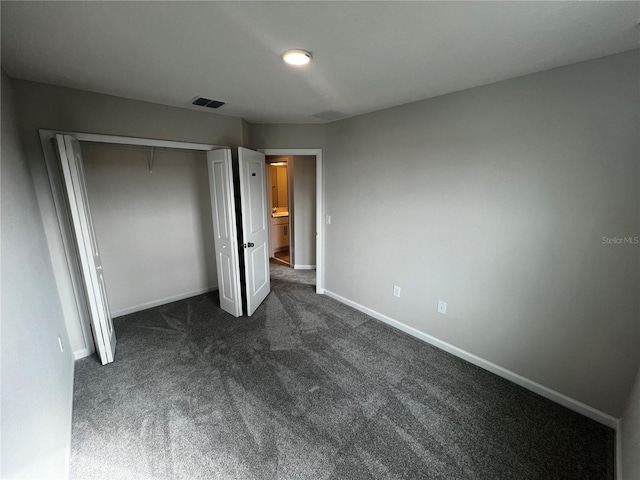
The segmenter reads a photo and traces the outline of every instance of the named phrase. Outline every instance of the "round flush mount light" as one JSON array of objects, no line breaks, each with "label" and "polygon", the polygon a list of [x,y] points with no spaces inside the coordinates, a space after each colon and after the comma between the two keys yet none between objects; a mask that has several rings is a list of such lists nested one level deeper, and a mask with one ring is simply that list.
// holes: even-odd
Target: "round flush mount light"
[{"label": "round flush mount light", "polygon": [[285,62],[291,65],[298,66],[302,66],[308,64],[312,58],[311,52],[305,50],[299,49],[292,49],[285,52],[282,57]]}]

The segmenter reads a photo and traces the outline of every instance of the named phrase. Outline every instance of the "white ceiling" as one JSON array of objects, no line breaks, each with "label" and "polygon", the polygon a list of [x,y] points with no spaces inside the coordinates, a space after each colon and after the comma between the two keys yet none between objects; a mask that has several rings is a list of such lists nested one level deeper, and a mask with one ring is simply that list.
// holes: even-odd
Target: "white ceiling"
[{"label": "white ceiling", "polygon": [[[351,116],[639,47],[640,1],[613,2],[241,2],[1,2],[2,68],[13,77],[188,108],[193,97],[199,95],[229,102],[218,110],[204,110],[244,118],[253,123],[307,123],[324,122],[311,115],[328,110],[337,110]],[[281,55],[287,48],[303,48],[313,52],[313,62],[304,69],[289,67],[282,62]]]}]

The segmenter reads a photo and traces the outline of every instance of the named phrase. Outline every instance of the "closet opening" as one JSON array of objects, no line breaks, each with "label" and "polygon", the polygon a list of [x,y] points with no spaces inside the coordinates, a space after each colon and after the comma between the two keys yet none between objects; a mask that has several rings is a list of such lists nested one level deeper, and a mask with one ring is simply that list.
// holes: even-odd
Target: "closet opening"
[{"label": "closet opening", "polygon": [[86,187],[96,238],[100,251],[109,307],[113,318],[212,291],[218,288],[211,205],[206,152],[162,147],[134,146],[89,142],[80,142],[82,154]]},{"label": "closet opening", "polygon": [[[50,190],[40,190],[39,199],[55,213],[55,221],[44,224],[72,350],[76,359],[87,356],[96,351],[103,365],[114,361],[116,345],[113,317],[123,315],[218,289],[220,308],[238,318],[243,313],[240,289],[239,255],[234,190],[233,160],[230,148],[212,145],[94,134],[39,130]],[[239,148],[239,169],[249,171],[252,182],[250,186],[240,177],[242,209],[239,219],[244,219],[244,204],[251,206],[253,217],[264,209],[263,222],[266,226],[266,207],[260,193],[264,191],[264,154]],[[270,290],[266,257],[261,268],[255,252],[244,262],[252,275],[246,281],[256,285],[256,275],[263,279],[261,291],[254,292],[252,308],[245,312],[249,317]],[[262,249],[266,251],[266,229]],[[251,168],[251,160],[259,166]]]}]

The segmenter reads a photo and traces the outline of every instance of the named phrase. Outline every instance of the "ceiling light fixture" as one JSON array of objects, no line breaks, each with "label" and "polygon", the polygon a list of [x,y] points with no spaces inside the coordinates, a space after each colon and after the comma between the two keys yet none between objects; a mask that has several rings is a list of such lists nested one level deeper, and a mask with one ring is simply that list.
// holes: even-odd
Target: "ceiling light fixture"
[{"label": "ceiling light fixture", "polygon": [[299,49],[292,49],[286,51],[283,55],[283,60],[287,63],[291,65],[298,66],[302,66],[307,64],[311,61],[312,57],[311,52],[305,50]]}]

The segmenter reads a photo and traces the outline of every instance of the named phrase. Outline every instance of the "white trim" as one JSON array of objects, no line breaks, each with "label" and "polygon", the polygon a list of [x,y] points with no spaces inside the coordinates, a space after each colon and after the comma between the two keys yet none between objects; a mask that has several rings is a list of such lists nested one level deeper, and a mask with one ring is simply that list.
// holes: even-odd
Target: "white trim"
[{"label": "white trim", "polygon": [[324,215],[323,164],[322,149],[257,149],[267,155],[314,155],[316,158],[316,293],[323,294],[324,292]]},{"label": "white trim", "polygon": [[113,318],[126,315],[158,306],[170,303],[187,298],[210,292],[218,289],[218,286],[212,286],[172,296],[148,302],[131,307],[129,307],[112,312]]},{"label": "white trim", "polygon": [[325,289],[325,295],[409,334],[434,346],[465,360],[527,389],[589,418],[614,429],[618,434],[619,419],[594,408],[502,367],[409,326],[333,292]]},{"label": "white trim", "polygon": [[297,270],[311,270],[316,269],[316,265],[294,265],[293,268]]},{"label": "white trim", "polygon": [[42,133],[54,135],[57,134],[71,135],[79,141],[103,143],[116,144],[145,146],[154,147],[207,151],[225,148],[230,148],[227,146],[221,146],[206,144],[183,142],[132,137],[97,134],[70,132],[55,130],[40,129],[41,135]]},{"label": "white trim", "polygon": [[[289,214],[287,218],[287,235],[289,239],[288,246],[289,248],[290,264],[295,263],[296,254],[295,249],[295,200],[294,189],[295,163],[292,156],[287,161],[287,174],[288,212]],[[268,218],[272,218],[270,214]]]},{"label": "white trim", "polygon": [[86,348],[85,348],[73,352],[73,354],[74,360],[78,360],[86,357],[89,356],[93,353],[90,349]]}]

